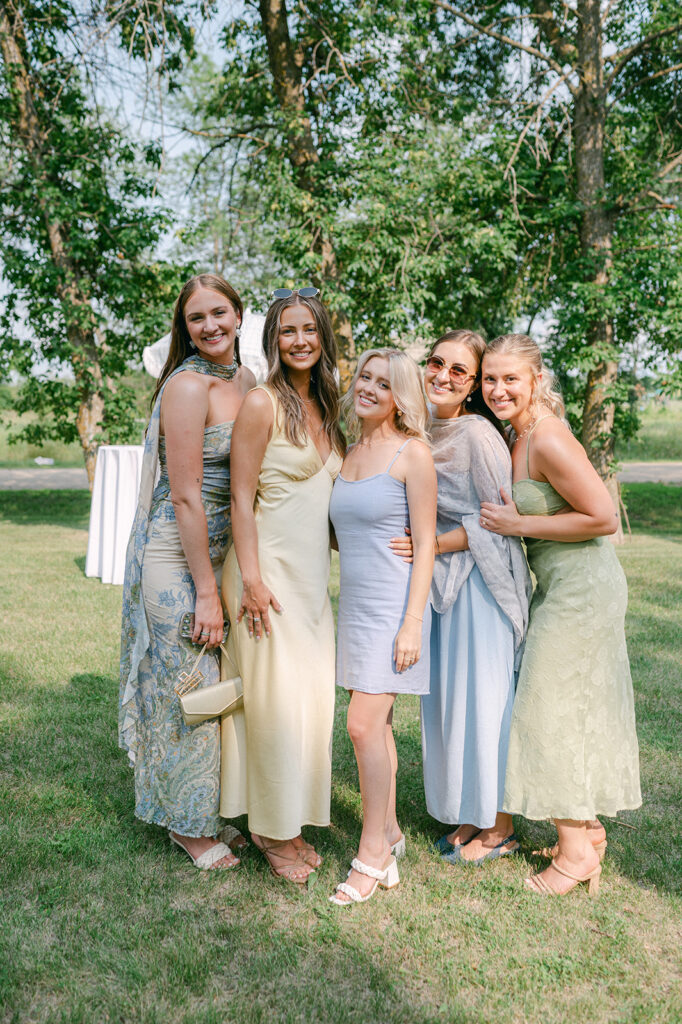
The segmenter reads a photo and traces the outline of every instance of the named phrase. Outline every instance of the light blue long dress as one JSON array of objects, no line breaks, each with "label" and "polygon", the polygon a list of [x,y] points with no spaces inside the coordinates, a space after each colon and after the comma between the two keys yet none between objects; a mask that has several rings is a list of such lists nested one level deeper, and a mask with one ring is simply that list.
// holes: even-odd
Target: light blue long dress
[{"label": "light blue long dress", "polygon": [[[216,835],[226,822],[219,814],[220,778],[220,725],[216,719],[190,728],[184,724],[174,689],[180,671],[197,657],[197,647],[179,638],[180,620],[185,613],[194,611],[196,593],[176,524],[166,467],[165,439],[159,437],[160,394],[157,399],[147,432],[139,504],[128,547],[123,598],[119,730],[119,745],[127,751],[135,772],[135,813],[138,818],[191,837]],[[210,558],[218,583],[231,538],[230,509],[230,449],[232,421],[204,429],[202,497],[208,528]],[[198,664],[207,686],[218,681],[221,673],[217,655],[207,652]],[[190,371],[220,376],[213,365],[195,354],[185,361],[174,373]],[[158,483],[154,486],[157,466],[161,469]]]},{"label": "light blue long dress", "polygon": [[390,470],[404,443],[384,472],[356,481],[346,481],[340,473],[336,478],[330,504],[330,516],[338,543],[340,562],[340,587],[337,634],[337,684],[349,690],[375,694],[396,693],[422,694],[428,692],[430,608],[427,602],[423,618],[421,658],[404,672],[397,672],[393,655],[394,642],[403,620],[407,605],[412,567],[394,554],[389,546],[391,537],[403,535],[405,526],[410,524],[405,484],[392,476]]},{"label": "light blue long dress", "polygon": [[442,823],[493,827],[497,813],[502,810],[507,753],[515,684],[515,672],[527,623],[530,579],[519,539],[493,535],[479,526],[481,501],[500,502],[500,487],[511,492],[511,461],[505,442],[489,421],[477,415],[464,415],[453,420],[432,421],[433,454],[438,478],[438,534],[465,526],[470,549],[437,557],[432,590],[431,670],[430,693],[422,698],[422,743],[426,802],[429,813]]}]

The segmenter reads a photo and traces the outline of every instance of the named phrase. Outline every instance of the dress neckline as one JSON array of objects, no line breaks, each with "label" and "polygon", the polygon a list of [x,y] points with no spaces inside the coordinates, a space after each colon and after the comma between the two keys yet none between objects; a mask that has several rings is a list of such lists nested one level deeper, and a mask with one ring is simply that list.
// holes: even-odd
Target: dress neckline
[{"label": "dress neckline", "polygon": [[404,486],[403,482],[399,480],[390,473],[388,469],[357,480],[349,480],[343,476],[340,471],[338,475],[343,482],[350,484],[355,484],[367,482],[383,476],[388,476],[400,485]]},{"label": "dress neckline", "polygon": [[391,475],[390,470],[398,457],[412,438],[408,437],[399,447],[392,457],[384,471],[351,481],[346,478],[339,471],[339,477],[346,483],[362,483],[383,476],[388,475],[398,483],[404,486],[404,483]]}]

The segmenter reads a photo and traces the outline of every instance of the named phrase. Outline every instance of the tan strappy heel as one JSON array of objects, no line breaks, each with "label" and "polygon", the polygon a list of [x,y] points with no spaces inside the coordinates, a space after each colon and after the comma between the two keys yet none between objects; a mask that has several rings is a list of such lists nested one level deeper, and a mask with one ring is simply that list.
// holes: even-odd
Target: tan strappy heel
[{"label": "tan strappy heel", "polygon": [[[558,854],[559,850],[558,843],[551,847],[543,847],[542,849],[532,851],[533,855],[547,858],[553,860]],[[604,859],[607,844],[607,840],[605,839],[593,844],[594,850],[598,853],[600,864]]]},{"label": "tan strappy heel", "polygon": [[600,863],[590,872],[584,876],[578,876],[561,867],[552,859],[552,867],[560,874],[572,880],[574,884],[564,892],[559,892],[539,874],[527,877],[524,881],[525,887],[530,891],[543,896],[556,896],[565,895],[580,884],[588,883],[588,896],[598,896],[599,884],[602,868]]}]

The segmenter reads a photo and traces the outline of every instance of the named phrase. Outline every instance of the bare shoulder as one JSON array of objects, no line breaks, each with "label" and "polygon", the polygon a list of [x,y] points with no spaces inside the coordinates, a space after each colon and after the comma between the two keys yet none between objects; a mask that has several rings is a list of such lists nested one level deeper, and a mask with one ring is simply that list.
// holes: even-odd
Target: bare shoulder
[{"label": "bare shoulder", "polygon": [[573,434],[567,424],[554,415],[540,421],[532,433],[532,447],[535,455],[552,461],[557,458],[574,457],[585,454],[583,446]]},{"label": "bare shoulder", "polygon": [[269,395],[263,388],[255,387],[245,395],[238,414],[236,423],[240,427],[245,427],[249,429],[257,429],[262,428],[266,433],[270,431],[274,420],[273,404]]},{"label": "bare shoulder", "polygon": [[175,374],[164,386],[161,404],[161,411],[162,431],[166,430],[168,425],[182,413],[182,422],[186,424],[190,421],[203,424],[207,416],[209,400],[209,378],[201,374],[190,371]]},{"label": "bare shoulder", "polygon": [[427,468],[433,465],[433,458],[429,446],[424,442],[417,438],[412,438],[406,446],[401,454],[404,461],[404,465],[415,468]]},{"label": "bare shoulder", "polygon": [[254,373],[248,368],[248,367],[241,365],[239,376],[239,381],[242,391],[245,393],[255,388],[257,383]]},{"label": "bare shoulder", "polygon": [[188,370],[176,374],[165,383],[163,395],[164,399],[168,396],[173,400],[178,399],[196,399],[202,396],[207,396],[211,378],[203,374]]},{"label": "bare shoulder", "polygon": [[272,412],[273,406],[271,398],[264,388],[255,385],[247,394],[242,405],[242,410],[247,409],[250,411],[261,413],[266,410]]}]

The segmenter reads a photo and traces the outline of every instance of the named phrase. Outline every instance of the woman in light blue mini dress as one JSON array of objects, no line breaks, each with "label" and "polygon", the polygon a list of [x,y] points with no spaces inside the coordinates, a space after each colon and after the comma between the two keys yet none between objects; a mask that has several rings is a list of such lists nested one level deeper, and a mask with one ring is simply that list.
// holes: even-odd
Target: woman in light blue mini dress
[{"label": "woman in light blue mini dress", "polygon": [[[426,407],[416,364],[408,355],[392,348],[364,352],[346,399],[346,421],[359,438],[348,452],[333,489],[330,512],[340,554],[340,591],[338,625],[337,683],[352,692],[348,713],[348,730],[356,752],[363,807],[363,826],[357,857],[353,860],[347,881],[340,883],[330,901],[342,907],[369,899],[379,885],[388,889],[399,882],[395,856],[404,851],[404,840],[396,820],[395,801],[396,752],[391,725],[393,704],[397,693],[424,694],[429,686],[428,645],[430,619],[427,602],[433,566],[433,542],[436,508],[436,478],[432,459],[425,440]],[[413,566],[397,559],[389,544],[409,523],[414,549]]]}]

